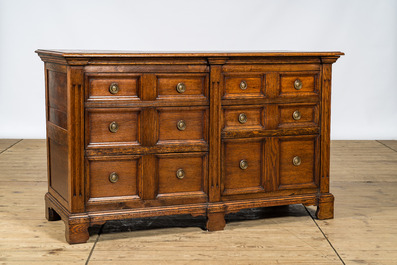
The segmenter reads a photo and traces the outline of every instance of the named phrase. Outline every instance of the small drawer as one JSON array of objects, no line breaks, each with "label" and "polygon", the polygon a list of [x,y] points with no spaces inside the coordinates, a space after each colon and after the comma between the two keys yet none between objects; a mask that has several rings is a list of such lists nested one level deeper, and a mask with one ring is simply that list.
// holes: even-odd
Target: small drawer
[{"label": "small drawer", "polygon": [[138,109],[87,109],[86,112],[86,144],[90,147],[96,145],[125,145],[138,144],[138,134],[140,110]]},{"label": "small drawer", "polygon": [[206,100],[208,93],[208,74],[162,74],[156,75],[157,83],[157,89],[158,99],[171,99],[179,100]]},{"label": "small drawer", "polygon": [[173,194],[177,193],[182,196],[197,195],[207,193],[207,159],[208,161],[207,153],[175,153],[173,154],[163,154],[157,155],[158,163],[158,194]]},{"label": "small drawer", "polygon": [[159,137],[158,144],[176,143],[180,142],[184,143],[195,142],[206,142],[208,133],[208,108],[204,107],[190,108],[181,107],[177,108],[158,108],[159,118]]},{"label": "small drawer", "polygon": [[301,96],[309,96],[318,95],[318,74],[282,74],[280,78],[280,96],[294,96],[292,97]]},{"label": "small drawer", "polygon": [[265,96],[263,86],[264,88],[264,75],[254,75],[247,73],[248,74],[230,75],[225,75],[224,82],[224,88],[223,99],[231,99],[258,98],[262,98]]},{"label": "small drawer", "polygon": [[248,130],[263,129],[264,119],[264,108],[259,106],[230,106],[226,107],[223,107],[223,130]]},{"label": "small drawer", "polygon": [[315,188],[317,167],[316,158],[318,146],[318,136],[312,137],[302,137],[298,138],[288,137],[280,139],[280,166],[279,173],[280,171],[279,189],[309,188]]},{"label": "small drawer", "polygon": [[314,104],[297,104],[291,105],[279,105],[279,128],[290,127],[307,127],[318,126],[319,120],[318,105]]},{"label": "small drawer", "polygon": [[119,156],[117,157],[107,158],[106,160],[103,158],[89,158],[88,163],[88,169],[87,173],[89,177],[89,198],[94,198],[126,196],[138,196],[138,187],[139,157],[137,156]]},{"label": "small drawer", "polygon": [[262,176],[263,168],[264,140],[240,139],[234,139],[232,140],[224,140],[223,145],[223,154],[224,156],[222,170],[222,195],[230,195],[252,193],[263,191]]},{"label": "small drawer", "polygon": [[120,99],[139,100],[139,91],[141,84],[141,75],[137,74],[127,74],[119,75],[115,74],[107,75],[96,75],[90,74],[87,78],[88,87],[87,100],[111,100]]}]

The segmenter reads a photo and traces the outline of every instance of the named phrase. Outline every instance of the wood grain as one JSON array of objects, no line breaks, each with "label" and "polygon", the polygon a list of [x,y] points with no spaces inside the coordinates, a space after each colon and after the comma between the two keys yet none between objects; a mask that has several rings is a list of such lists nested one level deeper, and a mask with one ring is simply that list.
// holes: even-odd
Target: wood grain
[{"label": "wood grain", "polygon": [[[191,209],[194,215],[203,214],[203,203],[206,210],[209,230],[221,230],[225,225],[224,214],[252,207],[276,206],[297,203],[318,205],[317,216],[321,219],[333,217],[333,196],[329,192],[329,154],[331,66],[343,53],[337,52],[313,52],[181,53],[88,52],[80,51],[38,50],[37,52],[46,65],[47,122],[49,187],[46,197],[48,219],[57,219],[57,213],[66,224],[66,238],[69,243],[81,243],[88,239],[88,227],[117,219],[161,215],[182,214]],[[302,165],[291,166],[291,159],[296,156],[302,159]],[[109,174],[120,174],[117,183],[109,182]],[[119,91],[113,95],[109,90],[110,84],[117,84]],[[300,111],[301,119],[291,119],[294,111]],[[294,82],[302,82],[302,88],[295,88]],[[185,172],[181,178],[177,178],[176,172]],[[245,160],[248,168],[240,166]],[[110,129],[111,124],[115,125],[115,130]],[[178,83],[183,89],[177,89]]]}]

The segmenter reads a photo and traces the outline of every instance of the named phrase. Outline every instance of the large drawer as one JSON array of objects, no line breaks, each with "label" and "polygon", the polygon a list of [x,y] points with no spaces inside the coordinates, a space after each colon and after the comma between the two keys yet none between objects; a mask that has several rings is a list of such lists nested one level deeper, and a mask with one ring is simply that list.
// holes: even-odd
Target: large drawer
[{"label": "large drawer", "polygon": [[208,156],[206,152],[192,152],[188,153],[171,153],[147,155],[123,155],[86,157],[86,182],[88,194],[88,203],[91,210],[99,209],[105,205],[109,208],[116,209],[135,207],[142,207],[144,199],[146,206],[170,205],[203,202],[207,202],[208,184]]}]

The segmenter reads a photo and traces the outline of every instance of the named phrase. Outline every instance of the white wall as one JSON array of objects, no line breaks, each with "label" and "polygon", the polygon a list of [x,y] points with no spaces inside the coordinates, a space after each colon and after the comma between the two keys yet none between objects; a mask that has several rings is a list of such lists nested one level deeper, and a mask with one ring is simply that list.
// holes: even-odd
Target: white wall
[{"label": "white wall", "polygon": [[351,1],[340,0],[336,1],[285,1],[219,1],[215,0],[197,1],[172,1],[72,0],[64,1],[44,0],[28,1],[0,0],[0,138],[45,138],[44,77],[43,64],[33,50],[40,48],[148,50],[204,50],[208,51],[225,50],[302,50],[306,51],[339,50],[347,54],[333,65],[332,121],[332,139],[397,139],[397,0]]}]

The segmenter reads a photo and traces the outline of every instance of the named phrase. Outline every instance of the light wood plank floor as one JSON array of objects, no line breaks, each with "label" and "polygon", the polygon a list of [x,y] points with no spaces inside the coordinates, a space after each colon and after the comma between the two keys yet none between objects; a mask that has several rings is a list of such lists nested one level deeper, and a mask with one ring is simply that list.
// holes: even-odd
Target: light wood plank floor
[{"label": "light wood plank floor", "polygon": [[47,190],[45,140],[0,140],[0,264],[265,264],[397,264],[397,141],[333,141],[331,145],[331,192],[336,196],[335,211],[335,219],[323,221],[313,219],[315,208],[298,205],[247,210],[227,217],[228,223],[225,230],[211,233],[203,231],[204,221],[202,217],[193,218],[184,216],[139,219],[106,223],[103,227],[92,228],[89,242],[85,244],[71,245],[65,243],[63,221],[47,222],[44,217],[44,195]]}]

